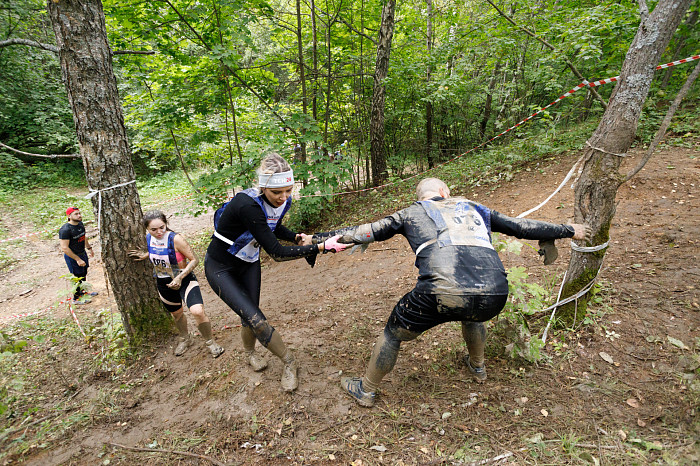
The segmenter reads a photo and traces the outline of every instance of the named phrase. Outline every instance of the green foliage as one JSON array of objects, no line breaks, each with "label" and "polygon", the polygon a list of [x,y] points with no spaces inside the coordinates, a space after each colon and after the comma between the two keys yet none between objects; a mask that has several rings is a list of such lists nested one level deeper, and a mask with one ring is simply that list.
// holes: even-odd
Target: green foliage
[{"label": "green foliage", "polygon": [[85,329],[88,343],[100,349],[94,357],[95,364],[98,369],[110,371],[114,373],[118,373],[123,369],[128,359],[134,356],[133,351],[129,344],[126,332],[125,333],[121,316],[118,312],[113,312],[108,309],[101,309],[97,314],[97,320]]},{"label": "green foliage", "polygon": [[[77,152],[77,147],[72,115],[61,78],[61,71],[54,53],[37,48],[17,45],[3,48],[0,52],[0,141],[10,146],[27,152],[44,154]],[[21,37],[51,44],[53,35],[48,17],[45,12],[45,3],[39,0],[8,0],[3,3],[3,13],[0,17],[0,30],[3,38]]]},{"label": "green foliage", "polygon": [[0,178],[2,182],[0,186],[0,194],[5,193],[9,194],[41,186],[46,187],[85,186],[85,177],[81,161],[77,159],[59,159],[52,162],[40,161],[32,163],[24,162],[15,156],[5,152],[0,148]]},{"label": "green foliage", "polygon": [[[41,344],[45,339],[45,335],[28,336],[23,339],[16,339],[11,335],[4,331],[0,331],[0,367],[7,365],[12,365],[16,362],[18,355],[27,345],[29,341],[33,340]],[[9,371],[6,372],[0,371],[0,412],[0,416],[4,415],[10,410],[13,403],[17,401],[19,395],[25,386],[25,382],[23,378],[17,376]]]},{"label": "green foliage", "polygon": [[[538,362],[542,357],[541,350],[544,344],[541,338],[532,335],[527,318],[545,307],[550,294],[543,286],[528,281],[528,274],[524,267],[512,267],[507,270],[509,289],[509,300],[495,322],[497,331],[502,332],[510,343],[506,347],[512,357],[519,356],[531,362]],[[519,254],[523,244],[515,240],[503,240],[500,235],[494,234],[493,242],[495,249],[499,252],[507,251],[512,253]]]},{"label": "green foliage", "polygon": [[94,222],[94,216],[91,201],[83,198],[83,193],[75,194],[63,189],[50,188],[21,191],[12,193],[0,191],[0,204],[6,207],[22,213],[22,219],[27,221],[34,226],[34,231],[49,230],[49,233],[45,234],[46,238],[57,237],[58,230],[67,220],[65,213],[67,207],[74,206],[81,210],[83,217],[83,222],[87,224]]}]

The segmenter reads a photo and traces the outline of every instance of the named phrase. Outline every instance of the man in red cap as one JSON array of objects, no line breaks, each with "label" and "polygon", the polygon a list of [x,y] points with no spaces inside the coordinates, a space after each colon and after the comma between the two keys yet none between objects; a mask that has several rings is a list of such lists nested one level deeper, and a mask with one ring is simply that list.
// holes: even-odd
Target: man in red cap
[{"label": "man in red cap", "polygon": [[87,251],[89,251],[90,257],[94,257],[93,249],[87,240],[80,210],[76,207],[70,207],[65,211],[69,221],[63,225],[59,231],[60,247],[64,254],[64,258],[71,274],[78,278],[78,283],[74,295],[72,304],[85,304],[91,301],[89,296],[94,296],[98,294],[97,292],[87,293],[81,285],[86,278],[89,263]]}]

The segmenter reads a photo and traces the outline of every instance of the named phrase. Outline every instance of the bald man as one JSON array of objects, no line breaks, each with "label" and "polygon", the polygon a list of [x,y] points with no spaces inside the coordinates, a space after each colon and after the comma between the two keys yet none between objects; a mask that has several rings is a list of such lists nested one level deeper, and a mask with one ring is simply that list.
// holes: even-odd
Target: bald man
[{"label": "bald man", "polygon": [[566,225],[508,217],[472,201],[462,198],[451,198],[448,186],[438,178],[426,178],[417,185],[417,202],[406,208],[376,222],[325,233],[317,233],[309,240],[316,243],[338,234],[343,235],[340,241],[345,243],[364,244],[388,239],[397,234],[405,235],[416,256],[416,265],[420,272],[415,288],[400,299],[394,308],[383,331],[377,340],[364,377],[342,377],[341,382],[343,389],[361,405],[367,407],[374,406],[380,382],[392,370],[397,359],[401,342],[413,340],[428,329],[449,321],[460,321],[468,352],[464,362],[476,381],[480,383],[486,380],[484,353],[486,334],[484,323],[499,314],[506,303],[508,295],[508,283],[505,270],[491,242],[491,232],[497,232],[523,239],[549,241],[561,238],[585,239],[590,232],[590,228],[582,224]]}]

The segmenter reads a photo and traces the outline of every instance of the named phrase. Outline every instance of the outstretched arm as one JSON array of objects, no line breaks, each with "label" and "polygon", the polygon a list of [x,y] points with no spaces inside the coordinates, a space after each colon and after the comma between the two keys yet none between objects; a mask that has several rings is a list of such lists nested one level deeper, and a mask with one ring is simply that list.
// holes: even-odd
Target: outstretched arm
[{"label": "outstretched arm", "polygon": [[403,232],[404,221],[403,211],[399,211],[378,221],[372,223],[368,223],[352,227],[346,227],[336,230],[328,232],[316,233],[313,236],[313,242],[315,243],[323,241],[328,238],[337,235],[341,235],[339,242],[349,244],[367,244],[376,241],[383,241]]},{"label": "outstretched arm", "polygon": [[535,240],[553,240],[563,238],[586,239],[590,228],[585,225],[579,224],[557,224],[529,219],[508,217],[496,211],[491,211],[491,227],[492,231],[502,233],[522,239]]}]

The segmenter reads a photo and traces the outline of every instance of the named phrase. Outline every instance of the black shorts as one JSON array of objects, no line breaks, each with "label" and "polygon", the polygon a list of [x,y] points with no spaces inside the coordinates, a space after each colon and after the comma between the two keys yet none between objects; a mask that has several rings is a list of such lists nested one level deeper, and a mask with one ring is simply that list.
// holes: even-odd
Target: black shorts
[{"label": "black shorts", "polygon": [[203,304],[202,294],[196,277],[194,273],[191,273],[182,279],[181,286],[177,291],[166,286],[173,280],[170,277],[164,278],[157,277],[157,287],[159,296],[165,307],[170,313],[175,312],[181,308],[183,301],[189,309],[194,305]]},{"label": "black shorts", "polygon": [[443,295],[436,295],[419,292],[414,289],[402,297],[394,308],[387,322],[387,327],[391,329],[398,328],[417,333],[421,333],[440,324],[452,321],[483,322],[489,320],[499,314],[507,302],[508,295],[469,295],[465,296]]}]

